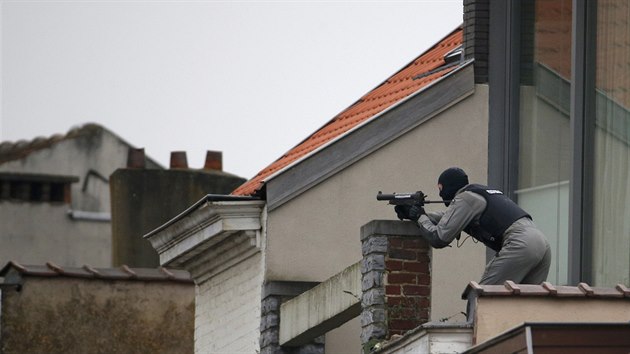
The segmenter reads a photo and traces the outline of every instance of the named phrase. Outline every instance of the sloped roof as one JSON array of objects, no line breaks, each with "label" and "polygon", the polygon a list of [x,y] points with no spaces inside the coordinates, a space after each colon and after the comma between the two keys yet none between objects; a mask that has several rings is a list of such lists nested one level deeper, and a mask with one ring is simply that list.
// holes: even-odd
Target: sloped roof
[{"label": "sloped roof", "polygon": [[191,276],[187,271],[162,268],[130,268],[125,265],[118,268],[94,268],[88,265],[81,267],[62,267],[51,262],[48,262],[44,265],[23,265],[13,261],[9,261],[0,271],[0,276],[6,276],[12,269],[22,276],[41,277],[58,277],[81,278],[103,280],[129,280],[153,282],[158,281],[193,283]]},{"label": "sloped roof", "polygon": [[0,143],[0,164],[9,161],[23,158],[36,151],[50,147],[61,141],[71,139],[80,136],[94,134],[104,129],[104,128],[96,124],[90,123],[72,129],[64,135],[58,134],[48,137],[38,137],[30,141],[20,140],[16,142],[6,141]]},{"label": "sloped roof", "polygon": [[463,37],[463,29],[459,27],[410,63],[335,117],[322,127],[261,171],[255,176],[233,191],[232,195],[253,195],[258,193],[267,179],[292,164],[302,159],[327,143],[341,136],[361,123],[375,116],[433,82],[443,77],[455,69],[457,65],[447,65],[445,58],[447,54],[462,45]]},{"label": "sloped roof", "polygon": [[[84,136],[93,136],[101,133],[106,132],[114,136],[123,143],[133,148],[133,146],[106,128],[96,123],[87,123],[80,126],[71,128],[66,134],[56,134],[49,137],[37,137],[30,141],[24,140],[20,140],[15,142],[7,141],[0,142],[0,164],[11,161],[22,159],[37,151],[52,147],[60,142],[77,138]],[[156,168],[163,168],[157,162],[147,156],[147,162]]]}]

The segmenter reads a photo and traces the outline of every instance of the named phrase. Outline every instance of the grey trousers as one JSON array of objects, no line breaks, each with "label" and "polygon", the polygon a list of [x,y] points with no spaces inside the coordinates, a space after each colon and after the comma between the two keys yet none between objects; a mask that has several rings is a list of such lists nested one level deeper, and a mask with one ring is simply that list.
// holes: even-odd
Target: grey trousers
[{"label": "grey trousers", "polygon": [[546,280],[549,270],[551,262],[551,254],[550,247],[545,236],[535,225],[529,218],[521,218],[513,223],[505,232],[502,248],[486,266],[484,273],[479,284],[496,285],[501,285],[507,280],[511,280],[518,284],[540,284]]}]

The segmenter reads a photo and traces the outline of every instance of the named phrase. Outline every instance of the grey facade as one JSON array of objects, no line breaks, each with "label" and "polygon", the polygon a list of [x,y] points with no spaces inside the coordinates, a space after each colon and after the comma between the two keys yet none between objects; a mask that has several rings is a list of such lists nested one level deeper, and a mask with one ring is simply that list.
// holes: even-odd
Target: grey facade
[{"label": "grey facade", "polygon": [[[49,138],[38,138],[32,141],[4,142],[0,145],[0,178],[2,185],[0,204],[0,263],[12,260],[27,263],[43,263],[48,261],[71,266],[87,264],[106,267],[111,265],[111,226],[109,176],[118,168],[127,166],[128,151],[132,146],[105,128],[95,124],[87,124],[71,130],[66,135],[56,135]],[[151,159],[147,159],[147,167],[161,170],[161,166]]]}]

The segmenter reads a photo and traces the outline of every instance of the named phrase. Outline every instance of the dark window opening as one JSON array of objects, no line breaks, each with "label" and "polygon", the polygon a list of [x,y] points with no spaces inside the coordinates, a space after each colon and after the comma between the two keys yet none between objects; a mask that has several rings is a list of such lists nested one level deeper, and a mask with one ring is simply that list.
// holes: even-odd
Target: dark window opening
[{"label": "dark window opening", "polygon": [[5,200],[32,202],[42,202],[65,203],[67,204],[71,202],[71,183],[77,182],[78,178],[74,177],[41,175],[19,174],[4,174],[0,173],[0,201]]},{"label": "dark window opening", "polygon": [[[54,183],[50,185],[50,199],[51,201],[62,202],[65,200],[65,196],[66,184],[58,183]],[[69,185],[67,185],[68,187],[69,189]]]}]

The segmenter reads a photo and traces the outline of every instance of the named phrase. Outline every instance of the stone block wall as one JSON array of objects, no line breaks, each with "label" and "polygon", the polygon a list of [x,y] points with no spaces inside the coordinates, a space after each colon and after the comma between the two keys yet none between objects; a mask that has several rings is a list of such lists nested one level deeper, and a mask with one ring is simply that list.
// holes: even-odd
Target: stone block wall
[{"label": "stone block wall", "polygon": [[325,354],[325,340],[324,336],[317,337],[312,342],[296,347],[284,347],[279,345],[280,304],[293,296],[279,295],[268,295],[262,300],[261,311],[260,336],[260,354]]},{"label": "stone block wall", "polygon": [[282,346],[279,344],[280,338],[280,311],[282,303],[312,288],[318,284],[313,282],[289,282],[273,281],[265,284],[262,294],[260,328],[260,354],[323,354],[325,351],[325,336],[321,336],[316,338],[309,343],[294,347]]},{"label": "stone block wall", "polygon": [[429,244],[418,236],[416,226],[409,222],[375,220],[362,227],[361,232],[362,252],[363,256],[361,269],[362,277],[362,288],[361,339],[364,347],[391,337],[396,334],[402,334],[428,321],[430,314],[431,253]]},{"label": "stone block wall", "polygon": [[279,332],[280,310],[280,306],[283,298],[280,296],[269,295],[262,300],[261,307],[260,338],[259,343],[260,341],[261,354],[273,354],[283,352],[279,344]]}]

